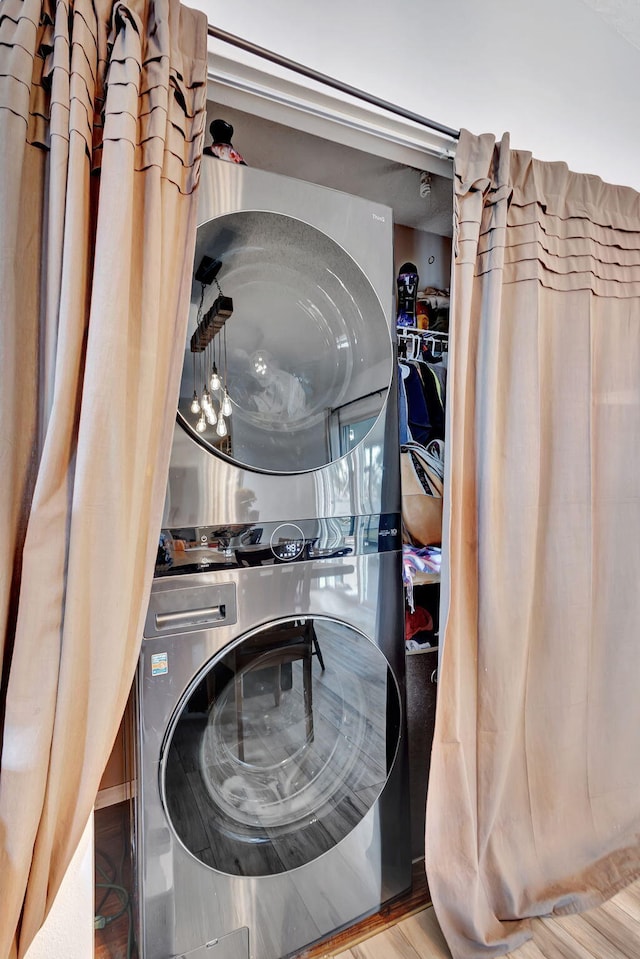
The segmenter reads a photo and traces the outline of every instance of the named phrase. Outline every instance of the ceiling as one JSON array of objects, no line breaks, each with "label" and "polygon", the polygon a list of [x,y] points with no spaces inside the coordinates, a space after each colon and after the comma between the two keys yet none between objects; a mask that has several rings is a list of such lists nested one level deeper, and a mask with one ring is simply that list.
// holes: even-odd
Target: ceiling
[{"label": "ceiling", "polygon": [[613,28],[623,37],[634,46],[640,50],[640,3],[636,0],[581,0]]},{"label": "ceiling", "polygon": [[234,126],[233,144],[250,166],[313,182],[390,206],[393,210],[395,223],[443,236],[452,236],[453,186],[451,179],[432,174],[428,196],[420,197],[420,170],[377,156],[229,107],[208,103],[209,121],[219,116]]}]

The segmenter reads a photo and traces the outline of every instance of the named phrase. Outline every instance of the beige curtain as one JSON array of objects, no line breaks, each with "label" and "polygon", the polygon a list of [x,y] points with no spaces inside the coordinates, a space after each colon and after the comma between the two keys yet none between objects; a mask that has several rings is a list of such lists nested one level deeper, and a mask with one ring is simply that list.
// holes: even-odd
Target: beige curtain
[{"label": "beige curtain", "polygon": [[195,201],[205,120],[206,76],[206,19],[173,0],[0,0],[0,447],[2,559],[0,566],[0,614],[2,626],[2,747],[0,773],[0,958],[22,956],[46,915],[89,816],[133,677],[157,544],[182,359],[195,237]]},{"label": "beige curtain", "polygon": [[446,554],[448,603],[427,811],[426,844],[427,875],[437,915],[455,959],[504,954],[529,936],[527,917],[586,910],[640,875],[640,245],[640,194],[509,149],[509,141],[462,133],[456,160],[456,244],[449,403]]}]

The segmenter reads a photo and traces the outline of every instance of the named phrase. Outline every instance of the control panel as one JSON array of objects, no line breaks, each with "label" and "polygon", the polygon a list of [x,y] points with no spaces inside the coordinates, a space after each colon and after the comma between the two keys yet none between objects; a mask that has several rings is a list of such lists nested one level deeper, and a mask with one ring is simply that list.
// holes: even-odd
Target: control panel
[{"label": "control panel", "polygon": [[401,549],[401,527],[399,514],[375,514],[273,523],[163,529],[161,533],[155,571],[156,577],[219,569],[271,565]]}]

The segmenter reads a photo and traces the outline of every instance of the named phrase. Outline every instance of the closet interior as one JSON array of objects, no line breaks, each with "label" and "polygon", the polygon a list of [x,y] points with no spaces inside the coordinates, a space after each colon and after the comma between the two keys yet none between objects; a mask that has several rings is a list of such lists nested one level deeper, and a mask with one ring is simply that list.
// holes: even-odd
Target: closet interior
[{"label": "closet interior", "polygon": [[[393,157],[393,144],[371,153],[213,100],[208,107],[208,125],[220,117],[233,127],[233,144],[248,166],[312,182],[386,205],[394,212],[394,277],[408,264],[414,265],[417,276],[414,323],[401,322],[398,331],[402,458],[403,495],[413,516],[425,507],[441,507],[441,502],[425,504],[424,455],[441,460],[443,454],[453,210],[451,161],[424,154],[424,162],[414,167]],[[435,716],[438,659],[440,555],[439,529],[426,535],[410,520],[402,535],[406,547],[404,569],[406,610],[405,635],[397,640],[406,643],[406,692],[412,828],[412,855],[418,869],[424,854],[424,814],[430,750]],[[126,810],[135,786],[132,710],[128,707],[96,803],[96,848],[104,835],[112,839],[128,820]],[[110,956],[107,931],[96,933],[96,956]]]}]

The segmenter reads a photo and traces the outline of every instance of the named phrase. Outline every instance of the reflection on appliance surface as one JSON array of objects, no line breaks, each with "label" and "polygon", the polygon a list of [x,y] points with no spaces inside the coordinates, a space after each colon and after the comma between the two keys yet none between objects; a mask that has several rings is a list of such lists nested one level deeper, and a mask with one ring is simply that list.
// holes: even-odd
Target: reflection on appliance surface
[{"label": "reflection on appliance surface", "polygon": [[295,562],[329,560],[347,556],[400,549],[400,517],[396,514],[349,516],[296,521],[295,523],[241,524],[205,527],[186,527],[161,530],[155,573],[159,576],[259,566],[271,566]]},{"label": "reflection on appliance surface", "polygon": [[[380,301],[365,275],[347,253],[324,233],[294,218],[276,213],[245,211],[218,216],[199,226],[195,264],[215,261],[221,268],[208,288],[196,268],[179,404],[182,425],[205,445],[243,465],[280,473],[313,470],[337,459],[353,446],[356,422],[359,440],[372,426],[385,403],[392,376],[392,353],[388,326]],[[199,330],[223,300],[233,312],[216,321],[217,326],[206,346]],[[228,412],[223,416],[223,399],[227,396]],[[345,428],[347,409],[350,426]]]},{"label": "reflection on appliance surface", "polygon": [[270,875],[294,869],[332,848],[359,823],[380,795],[395,757],[399,733],[399,697],[388,663],[378,648],[354,629],[334,620],[301,618],[264,627],[209,665],[179,708],[163,760],[164,800],[173,828],[184,845],[200,862],[230,875]]}]

